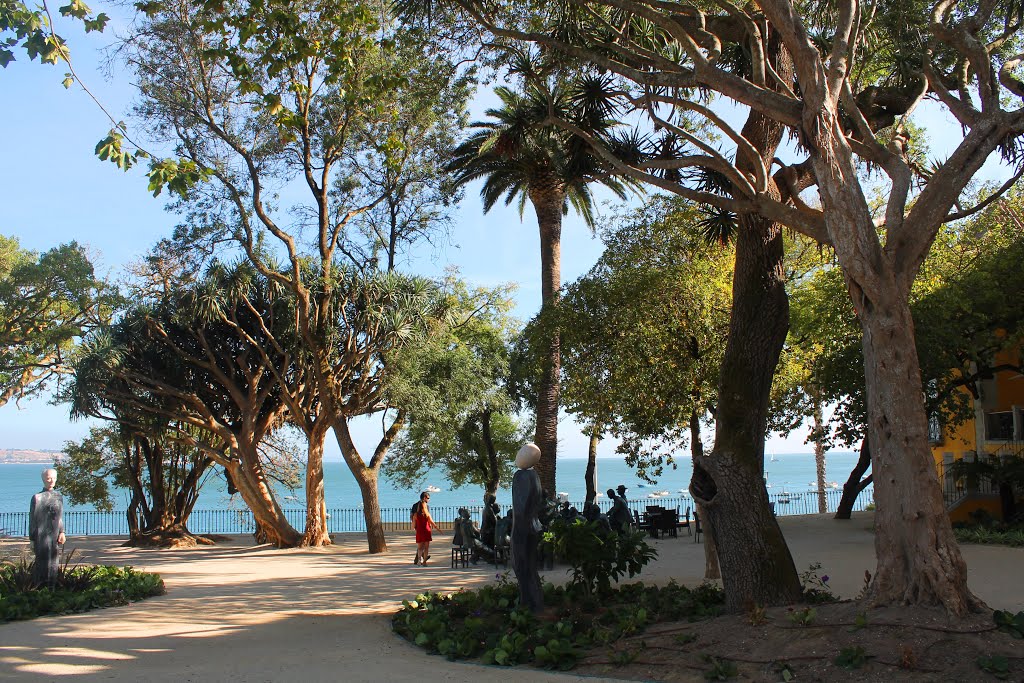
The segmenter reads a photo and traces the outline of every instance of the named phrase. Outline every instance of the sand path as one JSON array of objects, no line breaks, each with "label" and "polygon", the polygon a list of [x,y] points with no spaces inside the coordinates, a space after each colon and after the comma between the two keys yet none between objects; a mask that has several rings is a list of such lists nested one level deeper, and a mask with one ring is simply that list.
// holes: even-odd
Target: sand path
[{"label": "sand path", "polygon": [[[589,681],[610,680],[454,663],[428,655],[390,633],[389,618],[403,599],[425,590],[453,590],[495,580],[494,566],[449,569],[449,536],[436,537],[430,566],[413,566],[414,543],[410,533],[389,534],[389,554],[368,555],[363,534],[339,534],[333,547],[321,549],[283,550],[247,545],[245,537],[215,547],[167,551],[148,551],[119,547],[117,538],[70,538],[80,561],[126,565],[161,573],[169,594],[123,607],[0,625],[0,680],[48,680],[68,676],[82,680],[123,681],[475,681]],[[823,516],[780,518],[799,570],[820,561],[836,594],[851,598],[860,590],[865,569],[875,569],[870,512],[842,524]],[[1024,589],[1018,579],[1024,560],[1024,549],[964,545],[972,589],[993,608],[1024,610]],[[689,585],[699,583],[703,573],[703,547],[684,534],[683,538],[656,540],[660,559],[643,574],[645,582],[673,579]],[[25,541],[0,539],[0,555],[15,554]],[[564,568],[547,574],[552,581],[564,578]]]}]

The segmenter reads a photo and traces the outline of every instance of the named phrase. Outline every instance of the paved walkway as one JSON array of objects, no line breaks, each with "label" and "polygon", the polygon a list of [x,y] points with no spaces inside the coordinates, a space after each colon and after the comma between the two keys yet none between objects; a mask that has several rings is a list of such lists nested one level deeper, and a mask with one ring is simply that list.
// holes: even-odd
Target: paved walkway
[{"label": "paved walkway", "polygon": [[[168,551],[141,550],[119,547],[117,539],[71,538],[68,545],[82,562],[120,564],[161,573],[169,594],[123,607],[0,625],[0,680],[47,680],[68,676],[82,680],[123,681],[388,681],[592,681],[608,680],[455,663],[428,655],[391,634],[389,618],[404,598],[428,589],[448,590],[479,585],[495,579],[493,565],[464,569],[449,569],[447,536],[438,536],[429,567],[413,566],[414,544],[410,533],[395,533],[387,537],[391,553],[369,556],[362,534],[339,535],[334,546],[323,549],[285,550],[247,546],[243,537],[215,547]],[[865,569],[875,569],[870,515],[866,513],[846,523],[819,516],[780,518],[799,570],[819,561],[838,595],[851,598],[860,590]],[[1024,610],[1024,590],[1019,581],[1024,549],[965,545],[972,589],[994,608]],[[703,572],[703,546],[684,537],[655,541],[661,557],[641,577],[646,581],[676,580],[687,585],[699,583]],[[25,542],[0,539],[0,555],[16,554]],[[564,568],[547,574],[552,581],[564,578]]]}]

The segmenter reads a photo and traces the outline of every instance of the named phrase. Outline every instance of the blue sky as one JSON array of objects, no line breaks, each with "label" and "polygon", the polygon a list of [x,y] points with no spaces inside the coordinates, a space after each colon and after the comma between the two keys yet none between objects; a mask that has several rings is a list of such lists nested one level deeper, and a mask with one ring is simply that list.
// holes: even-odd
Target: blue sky
[{"label": "blue sky", "polygon": [[[0,72],[0,130],[5,131],[5,163],[0,168],[0,232],[18,237],[23,247],[41,251],[71,240],[88,245],[100,272],[116,276],[124,265],[139,257],[158,239],[170,232],[176,217],[164,211],[162,198],[151,198],[141,169],[126,173],[94,156],[93,149],[112,124],[78,86],[66,91],[61,83],[66,68],[40,65],[18,53],[16,62]],[[417,271],[435,274],[454,264],[470,283],[485,285],[517,283],[517,315],[525,321],[539,308],[539,250],[536,223],[529,205],[522,221],[514,208],[498,207],[484,216],[473,186],[458,210],[450,242],[418,259]],[[88,430],[87,422],[70,423],[66,408],[39,400],[6,405],[0,412],[0,448],[60,449],[66,440],[81,438]],[[76,25],[57,27],[70,42],[77,70],[94,94],[117,118],[128,109],[133,93],[127,75],[116,72],[107,78],[100,67],[101,53],[119,27],[113,23],[106,34],[84,36]],[[563,228],[562,278],[567,283],[587,271],[601,253],[601,245],[576,216],[570,216]],[[568,456],[585,456],[587,443],[570,419],[562,419],[561,452]],[[775,452],[809,451],[802,433],[787,439],[772,439],[766,448]],[[941,128],[950,124],[940,111],[927,114],[929,125]],[[368,447],[379,419],[361,428],[363,448]],[[491,99],[483,95],[474,102],[473,111],[477,119]],[[613,457],[614,444],[604,441],[600,455]],[[986,177],[1000,176],[1003,172],[993,164],[984,172]],[[329,458],[339,458],[335,445],[329,441]]]}]

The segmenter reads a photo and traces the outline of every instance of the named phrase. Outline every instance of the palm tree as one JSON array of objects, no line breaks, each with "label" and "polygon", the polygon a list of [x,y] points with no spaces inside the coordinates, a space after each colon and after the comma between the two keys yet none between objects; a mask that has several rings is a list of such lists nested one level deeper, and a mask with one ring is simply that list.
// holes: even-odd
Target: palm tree
[{"label": "palm tree", "polygon": [[[564,84],[552,84],[545,79],[529,78],[521,94],[503,86],[494,89],[503,106],[485,112],[492,120],[470,124],[474,132],[454,150],[448,169],[455,173],[454,183],[457,187],[483,178],[481,194],[486,214],[502,196],[506,205],[518,198],[521,216],[528,199],[535,209],[540,234],[542,291],[542,310],[557,303],[560,286],[560,246],[562,219],[572,207],[592,229],[594,225],[592,184],[602,184],[624,200],[629,189],[640,191],[640,183],[614,174],[585,141],[552,121],[559,120],[618,148],[623,142],[612,139],[612,130],[620,124],[613,117],[616,112],[607,107],[608,98],[592,96],[607,89],[604,77],[578,77]],[[544,357],[542,375],[537,394],[535,441],[543,455],[538,468],[544,490],[553,495],[556,490],[557,425],[559,394],[560,344],[557,329],[550,336]]]}]

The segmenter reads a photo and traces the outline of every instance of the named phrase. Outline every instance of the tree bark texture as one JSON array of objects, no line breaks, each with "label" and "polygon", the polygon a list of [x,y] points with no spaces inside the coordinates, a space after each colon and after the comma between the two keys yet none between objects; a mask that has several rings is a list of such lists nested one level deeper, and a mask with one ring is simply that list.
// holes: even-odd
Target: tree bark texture
[{"label": "tree bark texture", "polygon": [[357,482],[360,490],[367,533],[368,550],[371,554],[384,553],[388,550],[383,527],[377,484],[378,480],[377,468],[367,466],[355,445],[349,430],[347,418],[342,418],[334,424],[333,429],[344,459]]},{"label": "tree bark texture", "polygon": [[253,447],[253,452],[238,459],[231,459],[225,466],[243,499],[253,514],[259,529],[265,537],[264,541],[280,548],[295,547],[300,543],[303,536],[290,525],[274,495],[265,473],[258,459],[258,454]]},{"label": "tree bark texture", "polygon": [[[537,400],[535,442],[541,451],[541,458],[535,468],[540,476],[542,487],[549,497],[556,493],[557,445],[557,436],[560,382],[560,337],[556,329],[548,340],[547,352],[542,360],[542,372]],[[542,288],[542,310],[557,305],[560,286],[560,246],[562,213],[565,197],[563,188],[553,179],[539,179],[529,188],[529,196],[537,217],[540,235]]]},{"label": "tree bark texture", "polygon": [[308,437],[306,472],[306,521],[304,534],[300,545],[306,547],[314,547],[331,545],[331,539],[328,530],[324,480],[323,457],[324,441],[326,437],[326,428],[317,430]]},{"label": "tree bark texture", "polygon": [[586,498],[586,503],[592,503],[596,501],[597,493],[597,464],[596,462],[598,445],[601,439],[601,429],[600,425],[595,425],[591,430],[589,437],[588,458],[585,474]]},{"label": "tree bark texture", "polygon": [[834,519],[841,520],[849,520],[858,495],[872,482],[872,475],[862,478],[865,472],[870,468],[871,462],[870,442],[868,438],[863,438],[858,460],[843,487],[842,494]]},{"label": "tree bark texture", "polygon": [[940,605],[953,615],[961,615],[984,606],[967,588],[967,570],[942,499],[934,461],[927,446],[927,422],[912,318],[906,295],[894,283],[887,289],[895,295],[888,298],[862,299],[857,311],[864,331],[863,342],[873,477],[877,509],[875,514],[877,569],[868,597],[872,604]]},{"label": "tree bark texture", "polygon": [[715,445],[710,455],[695,460],[690,492],[705,511],[704,525],[715,541],[729,611],[743,611],[754,605],[790,604],[799,598],[800,584],[795,565],[770,507],[762,473],[767,411],[773,374],[788,328],[788,301],[784,289],[782,233],[779,225],[757,217],[747,217],[737,233],[733,307],[729,337],[721,369]]},{"label": "tree bark texture", "polygon": [[485,493],[496,497],[498,488],[500,481],[500,473],[501,469],[491,429],[491,410],[486,410],[481,417],[481,423],[483,440],[486,451],[487,462],[486,467]]},{"label": "tree bark texture", "polygon": [[[705,568],[704,579],[721,579],[721,572],[714,535],[709,526],[702,523],[701,529],[704,540]],[[690,415],[689,424],[691,443],[691,458],[694,463],[704,456],[704,448],[701,436],[700,421],[700,416],[697,411],[693,410]],[[702,520],[707,520],[706,512],[701,504],[695,503],[694,513]],[[696,516],[695,516],[693,522],[696,527]],[[689,508],[686,514],[689,515]]]},{"label": "tree bark texture", "polygon": [[[711,454],[695,460],[690,492],[705,511],[704,525],[714,537],[729,611],[743,611],[753,606],[795,603],[801,592],[795,565],[769,503],[763,476],[767,414],[773,376],[789,326],[789,309],[783,265],[784,248],[781,225],[760,216],[749,214],[740,217],[737,233],[730,331],[720,371],[715,444]],[[784,132],[782,125],[751,110],[741,133],[759,154],[766,167],[770,165]],[[785,82],[793,77],[792,61],[773,33],[769,44],[771,57],[777,73]],[[736,166],[744,172],[753,173],[753,161],[740,155]],[[778,188],[769,189],[778,196]]]},{"label": "tree bark texture", "polygon": [[824,446],[820,438],[824,427],[821,402],[815,396],[814,413],[814,430],[817,437],[814,444],[816,472],[817,490],[819,513],[823,514],[827,512],[826,479],[825,452]]}]

